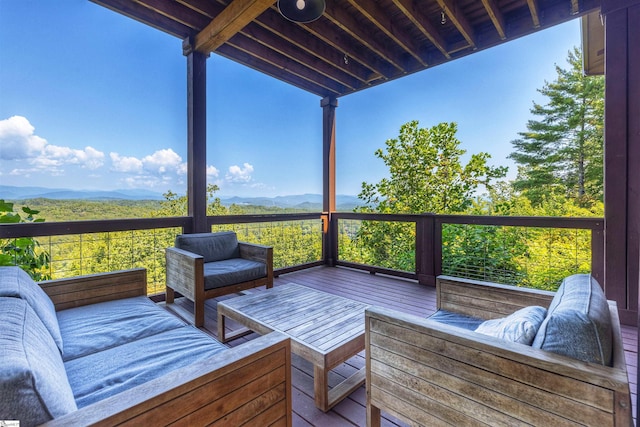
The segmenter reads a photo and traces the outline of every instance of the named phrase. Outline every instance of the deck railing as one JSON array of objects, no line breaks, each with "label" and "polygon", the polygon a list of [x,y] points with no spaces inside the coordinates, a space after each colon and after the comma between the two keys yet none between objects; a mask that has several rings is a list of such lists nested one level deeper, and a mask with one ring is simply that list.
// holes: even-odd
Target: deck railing
[{"label": "deck railing", "polygon": [[[274,267],[277,274],[323,264],[340,265],[419,280],[423,284],[434,285],[436,276],[442,273],[484,280],[523,284],[534,281],[552,289],[563,270],[590,272],[600,281],[603,276],[603,219],[462,216],[458,215],[403,215],[340,213],[326,214],[306,213],[302,214],[246,215],[213,216],[207,218],[211,230],[231,229],[237,232],[239,239],[274,246]],[[36,223],[0,225],[0,239],[34,237],[51,256],[49,274],[55,278],[135,267],[147,267],[150,293],[164,292],[164,249],[172,245],[175,235],[190,231],[191,221],[188,217]],[[367,233],[379,233],[368,241],[378,242],[373,248],[363,246]]]}]

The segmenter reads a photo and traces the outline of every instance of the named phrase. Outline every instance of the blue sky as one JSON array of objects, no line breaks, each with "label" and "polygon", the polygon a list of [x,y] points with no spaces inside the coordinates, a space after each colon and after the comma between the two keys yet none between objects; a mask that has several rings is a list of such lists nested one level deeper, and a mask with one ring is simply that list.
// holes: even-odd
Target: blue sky
[{"label": "blue sky", "polygon": [[[0,184],[79,189],[112,189],[141,188],[161,193],[171,190],[182,194],[186,188],[186,61],[178,39],[85,0],[0,0]],[[377,87],[340,98],[337,113],[337,193],[357,195],[363,182],[377,182],[387,174],[386,166],[372,154],[390,138],[396,137],[401,124],[417,119],[424,128],[445,121],[458,123],[458,137],[468,154],[485,151],[492,155],[491,164],[509,166],[509,178],[515,177],[516,167],[506,158],[512,150],[510,142],[525,130],[533,101],[544,102],[536,90],[556,78],[555,65],[566,67],[567,51],[580,44],[580,20],[573,21]],[[212,54],[207,63],[208,180],[219,185],[221,196],[272,196],[322,192],[322,111],[318,97]]]}]

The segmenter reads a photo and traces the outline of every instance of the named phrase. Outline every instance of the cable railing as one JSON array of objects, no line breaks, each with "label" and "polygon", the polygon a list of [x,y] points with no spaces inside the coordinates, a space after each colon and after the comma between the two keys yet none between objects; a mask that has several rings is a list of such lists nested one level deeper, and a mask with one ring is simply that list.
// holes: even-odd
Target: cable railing
[{"label": "cable railing", "polygon": [[[603,220],[580,218],[496,217],[452,215],[404,215],[341,213],[326,214],[307,213],[301,214],[235,215],[207,217],[207,224],[212,231],[235,230],[240,240],[274,246],[274,267],[276,275],[324,264],[334,264],[418,280],[422,284],[434,285],[436,275],[444,274],[483,280],[552,289],[569,273],[590,272],[600,281],[603,276]],[[39,250],[48,252],[50,259],[47,272],[53,279],[137,267],[148,268],[149,294],[164,292],[165,283],[164,248],[173,245],[175,235],[190,231],[191,217],[175,217],[122,220],[37,223],[0,225],[0,241],[33,236],[40,244]]]},{"label": "cable railing", "polygon": [[373,273],[382,273],[416,279],[425,284],[434,284],[436,276],[441,274],[550,290],[556,289],[563,277],[576,273],[590,273],[602,282],[604,269],[602,256],[604,249],[603,222],[601,218],[525,217],[502,217],[424,214],[420,215],[392,215],[349,213],[335,213],[333,217],[336,227],[336,264],[367,270]]}]

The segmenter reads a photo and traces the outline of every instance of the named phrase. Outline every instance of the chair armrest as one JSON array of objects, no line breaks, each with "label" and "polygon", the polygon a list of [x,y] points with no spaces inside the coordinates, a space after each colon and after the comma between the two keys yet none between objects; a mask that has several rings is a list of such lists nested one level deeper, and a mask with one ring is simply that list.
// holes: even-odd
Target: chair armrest
[{"label": "chair armrest", "polygon": [[161,377],[48,422],[43,426],[79,426],[92,425],[109,426],[125,423],[132,425],[167,425],[177,422],[187,425],[208,425],[220,420],[229,425],[240,425],[247,422],[257,425],[269,425],[278,420],[283,421],[288,427],[292,425],[291,394],[291,360],[290,339],[281,333],[274,332],[219,353],[212,357],[168,373]]},{"label": "chair armrest", "polygon": [[57,311],[80,306],[113,300],[146,295],[147,291],[147,283],[146,268],[135,269],[95,274],[38,282],[42,288],[52,300]]},{"label": "chair armrest", "polygon": [[274,274],[273,267],[273,247],[267,246],[244,242],[239,242],[240,256],[242,258],[265,263],[267,270],[267,286],[268,288],[272,287]]},{"label": "chair armrest", "polygon": [[200,255],[181,249],[173,247],[169,247],[165,249],[166,268],[166,285],[193,301],[196,296],[196,292],[204,292],[204,257]]},{"label": "chair armrest", "polygon": [[553,292],[494,283],[448,276],[438,276],[436,280],[437,308],[485,319],[492,319],[506,316],[524,307],[537,305],[548,308],[555,293]]},{"label": "chair armrest", "polygon": [[[407,421],[427,425],[444,420],[456,425],[469,425],[478,423],[516,425],[524,422],[534,425],[563,425],[570,419],[579,424],[628,426],[632,424],[629,384],[624,359],[619,359],[612,368],[582,362],[563,356],[443,324],[430,320],[386,309],[371,308],[366,310],[366,382],[368,389],[368,414],[379,414],[380,408]],[[624,354],[619,330],[614,340],[614,353]],[[612,313],[612,321],[619,321],[615,308]]]},{"label": "chair armrest", "polygon": [[272,262],[273,256],[273,248],[269,246],[262,245],[244,242],[238,242],[240,253],[240,257],[242,258],[260,262],[268,263],[271,258]]}]

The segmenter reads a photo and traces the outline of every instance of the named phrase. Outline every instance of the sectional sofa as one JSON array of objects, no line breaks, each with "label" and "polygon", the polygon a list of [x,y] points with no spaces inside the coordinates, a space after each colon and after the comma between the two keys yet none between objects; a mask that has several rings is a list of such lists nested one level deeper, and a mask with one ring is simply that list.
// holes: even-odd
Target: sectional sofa
[{"label": "sectional sofa", "polygon": [[18,267],[0,267],[0,420],[19,420],[22,427],[42,424],[54,426],[111,425],[152,425],[176,423],[187,425],[291,425],[291,363],[289,339],[278,333],[269,334],[233,348],[228,348],[203,331],[179,319],[146,296],[146,270],[139,269],[36,283]]}]

